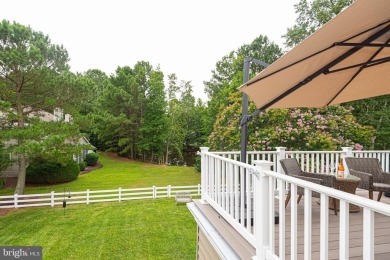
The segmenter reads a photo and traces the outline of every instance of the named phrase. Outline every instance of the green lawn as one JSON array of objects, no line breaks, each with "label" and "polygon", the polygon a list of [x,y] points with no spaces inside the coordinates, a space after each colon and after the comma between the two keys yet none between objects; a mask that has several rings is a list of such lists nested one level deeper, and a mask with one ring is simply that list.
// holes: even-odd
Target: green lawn
[{"label": "green lawn", "polygon": [[[64,216],[64,211],[61,207],[45,208],[19,209],[4,216],[0,216],[1,246],[43,246],[43,259],[196,259],[196,223],[185,205],[175,206],[173,199],[158,199],[150,200],[104,203],[100,203],[88,205],[69,205]],[[109,161],[108,157],[103,156],[103,162]],[[144,185],[151,185],[145,179]]]},{"label": "green lawn", "polygon": [[[100,153],[99,161],[103,166],[103,168],[98,169],[87,174],[81,175],[74,181],[69,183],[56,185],[37,187],[26,187],[25,194],[46,193],[51,191],[62,192],[64,187],[69,188],[73,191],[84,191],[88,189],[93,190],[103,190],[108,189],[145,187],[175,185],[196,185],[200,183],[200,174],[192,167],[170,166],[136,162],[122,158],[112,157],[105,153]],[[4,189],[0,191],[0,195],[14,194],[14,189]]]}]

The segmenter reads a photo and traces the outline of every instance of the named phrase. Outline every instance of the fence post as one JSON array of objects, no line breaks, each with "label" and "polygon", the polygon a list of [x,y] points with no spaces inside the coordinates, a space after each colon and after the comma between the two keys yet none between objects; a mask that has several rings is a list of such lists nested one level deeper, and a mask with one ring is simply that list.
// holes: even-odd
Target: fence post
[{"label": "fence post", "polygon": [[89,199],[90,199],[89,196],[90,191],[88,188],[86,192],[87,198],[87,204],[88,206],[90,202]]},{"label": "fence post", "polygon": [[18,206],[18,195],[16,192],[14,195],[14,207],[17,208]]},{"label": "fence post", "polygon": [[270,171],[273,164],[272,162],[262,160],[258,160],[254,162],[256,168],[254,182],[254,229],[256,256],[252,259],[266,259],[266,252],[267,248],[269,249],[271,241],[269,236],[270,232],[271,215],[270,208],[270,199],[274,197],[270,193],[270,184],[271,178],[263,173],[265,171]]},{"label": "fence post", "polygon": [[201,184],[198,184],[198,191],[197,195],[200,195],[201,193]]},{"label": "fence post", "polygon": [[54,191],[51,191],[51,207],[54,207]]},{"label": "fence post", "polygon": [[153,186],[153,197],[152,195],[153,199],[156,199],[156,186]]},{"label": "fence post", "polygon": [[168,198],[171,198],[171,185],[168,185],[167,190],[167,194]]},{"label": "fence post", "polygon": [[200,147],[201,155],[201,187],[201,203],[206,204],[207,204],[206,199],[205,197],[207,188],[206,185],[206,180],[208,172],[206,172],[208,168],[206,164],[207,164],[206,159],[206,154],[209,150],[209,147]]},{"label": "fence post", "polygon": [[118,201],[121,202],[121,187],[119,187],[118,190]]},{"label": "fence post", "polygon": [[350,147],[342,147],[343,152],[342,157],[343,157],[344,173],[344,174],[346,178],[349,174],[349,170],[346,164],[345,159],[347,157],[353,157],[352,148]]}]

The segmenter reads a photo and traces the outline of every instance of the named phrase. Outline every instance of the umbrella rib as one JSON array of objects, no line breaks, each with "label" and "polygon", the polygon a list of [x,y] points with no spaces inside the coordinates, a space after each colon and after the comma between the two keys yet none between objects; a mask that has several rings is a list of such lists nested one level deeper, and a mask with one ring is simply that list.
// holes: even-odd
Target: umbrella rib
[{"label": "umbrella rib", "polygon": [[370,67],[388,62],[390,62],[390,57],[386,57],[380,59],[369,61],[366,62],[353,65],[341,68],[327,71],[324,72],[324,74],[329,74],[338,72],[354,68],[358,67],[362,67],[362,66],[366,67]]},{"label": "umbrella rib", "polygon": [[[331,104],[340,94],[360,73],[367,67],[376,65],[384,63],[389,61],[389,57],[385,58],[388,61],[383,61],[375,64],[373,65],[371,63],[379,60],[383,60],[384,59],[380,59],[373,61],[373,60],[384,48],[385,47],[381,47],[374,53],[366,63],[366,65],[364,65],[361,67],[359,69],[344,86],[343,88],[339,90],[337,94],[327,103],[327,106]],[[390,37],[386,42],[385,44],[388,44],[390,41]]]},{"label": "umbrella rib", "polygon": [[[349,50],[318,70],[297,84],[269,102],[260,108],[258,109],[263,110],[268,108],[282,99],[288,95],[294,92],[315,78],[327,71],[332,67],[344,60],[355,53],[363,47],[353,47],[353,48]],[[387,32],[390,31],[390,24],[388,24],[388,25],[369,37],[361,43],[364,44],[369,43],[378,38]]]},{"label": "umbrella rib", "polygon": [[[253,79],[253,81],[247,82],[246,86],[252,85],[253,84],[259,81],[269,77],[279,72],[284,70],[297,64],[313,57],[336,46],[337,43],[335,43],[330,46],[303,58],[286,66],[279,69],[265,76],[261,77],[257,79]],[[361,35],[377,28],[386,24],[390,22],[390,19],[370,28],[364,31],[350,37],[341,42],[342,43],[343,43]]]}]

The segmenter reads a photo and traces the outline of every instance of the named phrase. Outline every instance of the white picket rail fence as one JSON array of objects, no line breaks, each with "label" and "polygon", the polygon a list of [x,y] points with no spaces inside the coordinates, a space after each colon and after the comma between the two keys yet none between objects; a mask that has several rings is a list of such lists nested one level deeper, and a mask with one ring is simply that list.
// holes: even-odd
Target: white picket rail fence
[{"label": "white picket rail fence", "polygon": [[129,200],[151,199],[164,198],[174,198],[176,192],[183,191],[189,192],[193,195],[196,196],[201,194],[201,184],[191,186],[173,186],[159,187],[155,186],[146,188],[121,188],[110,190],[90,190],[74,192],[69,191],[61,192],[53,192],[42,194],[32,194],[20,195],[16,194],[8,196],[0,196],[0,208],[21,208],[30,207],[49,206],[53,207],[57,205],[62,205],[64,200],[66,200],[67,205],[72,204],[87,204],[101,202],[119,201],[118,202]]},{"label": "white picket rail fence", "polygon": [[[283,147],[279,147],[274,151],[251,151],[247,152],[246,162],[252,165],[255,160],[266,160],[272,162],[271,169],[280,173],[280,167],[277,162],[281,159],[294,157],[297,158],[303,170],[306,171],[318,173],[334,173],[336,167],[341,157],[377,158],[381,161],[382,169],[386,172],[390,172],[390,150],[374,151],[354,151],[349,147],[343,147],[341,151],[288,151]],[[240,161],[240,151],[235,151],[231,152],[212,152],[213,154],[237,161]]]},{"label": "white picket rail fence", "polygon": [[[390,205],[382,203],[334,189],[288,176],[271,170],[272,167],[276,167],[276,162],[262,161],[252,161],[256,166],[239,162],[232,153],[216,153],[208,152],[208,147],[201,147],[202,173],[202,191],[201,200],[208,203],[248,241],[256,250],[256,256],[252,259],[285,259],[286,253],[286,232],[286,219],[284,202],[286,195],[286,189],[277,189],[277,187],[291,187],[291,198],[290,202],[291,212],[291,228],[290,232],[291,246],[291,259],[297,259],[297,248],[298,240],[297,191],[299,186],[305,189],[304,204],[304,251],[305,259],[311,259],[312,247],[312,192],[317,192],[321,194],[320,244],[321,244],[320,253],[321,259],[328,259],[329,243],[329,196],[340,200],[339,251],[339,259],[348,259],[349,249],[349,204],[354,204],[362,208],[363,212],[363,255],[363,259],[374,259],[375,212],[390,217]],[[336,157],[339,152],[298,152],[293,155],[302,158],[311,158],[311,154],[318,154],[312,158],[320,158],[324,155],[326,161],[327,154]],[[277,228],[274,222],[276,209],[279,213],[279,223]],[[278,254],[276,248],[275,232],[278,232]],[[384,153],[388,157],[388,150]],[[342,151],[346,153],[350,151]]]}]

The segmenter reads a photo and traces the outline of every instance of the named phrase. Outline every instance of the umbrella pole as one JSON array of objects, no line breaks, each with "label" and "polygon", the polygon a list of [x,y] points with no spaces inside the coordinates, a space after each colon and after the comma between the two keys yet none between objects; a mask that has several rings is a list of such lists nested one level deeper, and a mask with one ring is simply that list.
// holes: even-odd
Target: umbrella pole
[{"label": "umbrella pole", "polygon": [[[247,122],[248,110],[248,97],[244,92],[242,95],[242,111],[241,132],[241,152],[240,161],[244,163],[246,163],[247,146],[247,126],[248,120]],[[250,59],[251,58],[245,58],[244,63],[244,75],[243,82],[245,83],[250,80],[249,79]]]},{"label": "umbrella pole", "polygon": [[[247,146],[248,139],[247,134],[247,126],[248,122],[252,120],[252,115],[248,115],[248,96],[244,93],[243,92],[242,101],[242,109],[241,130],[241,145],[240,143],[241,150],[240,161],[246,164]],[[262,61],[252,58],[246,57],[244,60],[244,75],[243,82],[244,84],[249,81],[249,77],[250,63],[253,62],[256,64],[266,67],[270,65]]]}]

